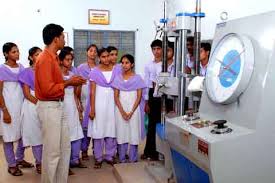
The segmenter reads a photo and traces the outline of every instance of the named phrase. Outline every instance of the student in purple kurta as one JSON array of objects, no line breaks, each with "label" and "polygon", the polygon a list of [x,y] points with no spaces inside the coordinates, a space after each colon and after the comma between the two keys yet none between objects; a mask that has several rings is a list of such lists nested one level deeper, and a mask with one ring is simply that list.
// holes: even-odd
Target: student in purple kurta
[{"label": "student in purple kurta", "polygon": [[[89,119],[89,115],[90,109],[84,110],[88,104],[88,107],[90,102],[89,97],[89,82],[84,85],[80,86],[78,92],[78,96],[80,100],[82,109],[82,117],[83,115],[82,125],[84,137],[82,140],[81,145],[82,156],[82,160],[89,160],[88,153],[88,149],[90,142],[91,138],[87,136],[88,125]],[[88,80],[89,80],[91,70],[93,70],[96,66],[96,62],[98,50],[97,46],[95,44],[91,44],[87,49],[87,61],[78,66],[77,70],[78,74],[79,75]]]},{"label": "student in purple kurta", "polygon": [[[22,65],[17,63],[19,59],[19,51],[17,45],[13,43],[9,42],[3,45],[3,53],[5,57],[5,63],[0,66],[0,102],[1,114],[0,123],[2,130],[4,151],[7,163],[8,163],[8,171],[11,175],[15,176],[19,176],[24,175],[18,166],[22,166],[27,168],[34,167],[31,163],[26,162],[24,159],[24,149],[21,138],[21,123],[20,116],[23,100],[23,94],[22,89],[18,81],[18,75],[24,68]],[[15,155],[14,151],[13,142],[18,142],[17,150]]]},{"label": "student in purple kurta", "polygon": [[42,51],[39,47],[32,47],[29,51],[29,56],[28,58],[30,62],[30,67],[23,70],[19,75],[19,81],[22,86],[25,99],[24,100],[21,112],[22,134],[23,146],[26,147],[31,146],[34,158],[35,158],[36,170],[38,174],[41,174],[42,152],[42,133],[41,122],[39,119],[36,109],[37,99],[34,93],[34,69],[37,58]]},{"label": "student in purple kurta", "polygon": [[[114,92],[111,85],[116,75],[116,72],[114,72],[108,58],[108,53],[106,47],[99,50],[98,54],[100,61],[99,66],[92,70],[90,74],[90,105],[91,103],[89,116],[91,120],[88,124],[88,136],[92,137],[93,141],[95,161],[94,168],[101,168],[102,163],[103,159],[108,163],[112,165],[114,164],[114,156],[116,149],[116,136],[115,117],[114,112],[115,108],[114,97]],[[102,155],[105,147],[105,157]]]},{"label": "student in purple kurta", "polygon": [[114,87],[116,108],[115,107],[116,127],[119,159],[121,163],[126,163],[126,156],[129,147],[129,162],[138,162],[138,145],[145,136],[144,131],[144,99],[142,96],[142,92],[146,87],[144,82],[140,75],[135,74],[133,70],[134,64],[134,56],[127,54],[121,57],[121,64],[123,72],[117,76],[112,84],[113,89]]}]

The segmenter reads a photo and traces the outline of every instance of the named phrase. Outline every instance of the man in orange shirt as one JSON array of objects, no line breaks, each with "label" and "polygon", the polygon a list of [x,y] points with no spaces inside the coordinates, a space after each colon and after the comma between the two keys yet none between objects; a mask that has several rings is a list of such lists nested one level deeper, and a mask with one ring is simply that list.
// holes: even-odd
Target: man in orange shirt
[{"label": "man in orange shirt", "polygon": [[56,52],[64,47],[65,42],[64,38],[63,29],[60,25],[52,24],[48,24],[43,30],[43,40],[46,46],[42,53],[39,55],[35,69],[35,95],[38,100],[37,107],[37,112],[42,124],[43,153],[42,164],[42,172],[41,183],[66,183],[67,181],[69,165],[70,153],[71,149],[70,144],[69,128],[68,125],[64,119],[63,103],[64,93],[64,88],[68,86],[77,86],[85,83],[86,81],[79,76],[75,76],[68,80],[64,81],[59,65],[59,61]]}]

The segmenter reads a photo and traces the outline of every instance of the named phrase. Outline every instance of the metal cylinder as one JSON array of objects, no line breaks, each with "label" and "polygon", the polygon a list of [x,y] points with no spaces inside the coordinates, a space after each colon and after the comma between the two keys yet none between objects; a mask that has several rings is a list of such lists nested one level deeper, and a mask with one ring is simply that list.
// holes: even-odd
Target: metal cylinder
[{"label": "metal cylinder", "polygon": [[[195,19],[195,27],[194,38],[194,42],[195,50],[194,48],[195,65],[195,75],[200,75],[200,52],[201,34],[201,18],[200,16],[196,16]],[[196,0],[196,14],[199,15],[197,14],[201,13],[201,0]],[[193,105],[194,105],[193,109],[196,113],[197,112],[199,107],[199,102],[195,100]]]},{"label": "metal cylinder", "polygon": [[[167,57],[168,41],[167,32],[168,31],[164,30],[163,35],[163,44],[162,42],[163,48],[162,63],[162,72],[167,72],[168,63],[167,62]],[[164,28],[165,30],[165,27]]]},{"label": "metal cylinder", "polygon": [[[196,16],[195,19],[195,27],[194,38],[194,42],[195,50],[194,48],[195,65],[195,75],[200,75],[200,50],[201,34],[201,18],[198,16]],[[200,0],[196,0],[196,14],[202,13],[201,12],[201,2]]]},{"label": "metal cylinder", "polygon": [[167,72],[167,51],[168,43],[167,28],[167,22],[166,18],[167,20],[166,13],[166,1],[164,1],[164,17],[163,21],[164,21],[163,33],[163,37],[162,40],[163,38],[162,44],[163,48],[162,61],[162,72]]},{"label": "metal cylinder", "polygon": [[186,44],[186,40],[187,30],[179,30],[179,34],[178,49],[177,57],[179,61],[177,67],[179,81],[178,88],[179,91],[177,92],[179,93],[178,98],[178,112],[177,110],[178,115],[184,115],[185,108],[184,110],[185,96],[186,95],[185,88],[186,83],[185,74],[186,56],[187,51]]},{"label": "metal cylinder", "polygon": [[175,37],[174,44],[174,66],[175,70],[174,68],[172,75],[173,73],[173,77],[176,77],[177,75],[177,68],[176,70],[178,63],[178,37]]},{"label": "metal cylinder", "polygon": [[[178,63],[179,65],[178,54],[178,46],[179,38],[177,37],[175,37],[174,48],[174,64],[173,77],[177,77],[178,72],[177,67]],[[178,112],[178,97],[173,97],[173,107],[174,111],[178,113],[177,110]]]}]

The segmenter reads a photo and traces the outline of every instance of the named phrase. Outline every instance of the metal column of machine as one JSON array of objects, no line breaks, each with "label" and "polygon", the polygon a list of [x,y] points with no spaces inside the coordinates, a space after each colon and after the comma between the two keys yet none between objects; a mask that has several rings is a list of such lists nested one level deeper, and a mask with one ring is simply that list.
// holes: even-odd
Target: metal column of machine
[{"label": "metal column of machine", "polygon": [[[200,74],[200,53],[201,35],[201,18],[205,16],[205,14],[201,12],[201,0],[196,0],[196,9],[195,14],[194,12],[192,16],[195,18],[195,23],[194,40],[194,58],[195,56],[194,71],[195,71],[194,76],[199,76]],[[194,112],[198,112],[199,104],[201,102],[197,101],[193,101],[193,110]],[[200,100],[200,96],[198,99]]]},{"label": "metal column of machine", "polygon": [[200,75],[200,52],[201,34],[201,15],[200,17],[201,9],[201,0],[196,0],[196,11],[194,15],[195,19],[195,25],[194,40],[194,44],[195,50],[194,48],[195,65],[195,75]]},{"label": "metal column of machine", "polygon": [[[163,35],[162,39],[163,39],[162,43],[163,45],[162,64],[162,71],[163,73],[167,73],[167,69],[168,65],[167,60],[167,49],[168,45],[167,28],[167,5],[165,0],[164,3],[164,16],[162,21],[160,21],[164,24],[163,29]],[[161,102],[161,124],[163,124],[165,123],[166,105],[166,96],[164,95],[162,95]]]},{"label": "metal column of machine", "polygon": [[[184,115],[184,111],[185,111],[184,107],[185,97],[185,88],[186,84],[185,73],[186,57],[186,53],[187,49],[185,45],[186,45],[186,40],[187,30],[185,29],[180,29],[179,31],[178,29],[179,35],[179,41],[178,48],[177,59],[178,57],[177,64],[177,76],[179,80],[178,83],[178,94],[179,92],[178,99],[178,110],[177,112],[179,116]],[[177,15],[178,17],[182,15]]]},{"label": "metal column of machine", "polygon": [[[177,68],[178,68],[178,54],[179,50],[178,49],[179,41],[179,37],[177,36],[175,36],[174,45],[174,67]],[[179,111],[178,106],[178,98],[176,97],[174,97],[174,104],[173,102],[175,112]],[[179,70],[175,69],[174,68],[173,77],[177,77],[178,73],[178,71]]]}]

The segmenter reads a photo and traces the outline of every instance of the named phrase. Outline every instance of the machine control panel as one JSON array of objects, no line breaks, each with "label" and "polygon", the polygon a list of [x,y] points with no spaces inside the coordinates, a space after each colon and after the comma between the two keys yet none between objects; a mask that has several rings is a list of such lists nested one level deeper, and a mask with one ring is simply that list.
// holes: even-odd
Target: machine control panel
[{"label": "machine control panel", "polygon": [[[208,171],[210,167],[210,162],[212,161],[213,155],[211,153],[215,148],[221,144],[226,144],[230,143],[234,139],[238,139],[237,137],[241,138],[249,134],[253,133],[253,130],[248,129],[226,121],[227,120],[216,120],[210,119],[200,116],[196,112],[191,116],[183,116],[172,118],[167,119],[166,126],[166,135],[169,142],[172,147],[176,149],[180,149],[184,151],[184,155],[197,164],[201,168],[206,171]],[[195,117],[198,119],[191,120]],[[215,129],[215,133],[211,132]]]}]

